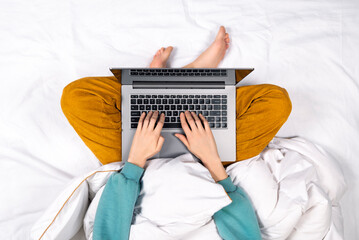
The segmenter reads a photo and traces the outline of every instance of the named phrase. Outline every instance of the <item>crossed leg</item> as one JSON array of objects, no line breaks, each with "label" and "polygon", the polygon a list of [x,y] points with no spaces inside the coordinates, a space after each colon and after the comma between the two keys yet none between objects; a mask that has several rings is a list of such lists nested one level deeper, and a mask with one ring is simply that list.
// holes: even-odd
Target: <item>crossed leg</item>
[{"label": "crossed leg", "polygon": [[[87,77],[75,81],[69,84],[64,88],[61,103],[62,109],[69,122],[84,142],[92,151],[102,164],[105,164],[121,160],[121,84],[113,77]],[[236,161],[247,159],[257,155],[265,148],[288,118],[292,107],[290,99],[286,90],[275,85],[267,84],[238,87],[236,91]],[[216,67],[223,58],[229,42],[229,37],[224,28],[221,27],[215,40],[209,48],[204,52],[193,62],[183,67],[208,68]],[[172,47],[160,49],[155,55],[150,67],[165,67],[168,58],[172,50]],[[234,162],[222,162],[225,167]]]}]

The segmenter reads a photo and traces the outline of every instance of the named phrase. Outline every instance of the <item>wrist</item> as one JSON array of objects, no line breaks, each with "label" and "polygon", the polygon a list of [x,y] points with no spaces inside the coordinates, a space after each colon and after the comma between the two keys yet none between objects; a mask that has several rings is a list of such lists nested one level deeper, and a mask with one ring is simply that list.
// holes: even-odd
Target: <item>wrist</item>
[{"label": "wrist", "polygon": [[138,166],[142,168],[144,168],[144,167],[146,160],[147,159],[141,159],[130,157],[129,157],[127,161]]},{"label": "wrist", "polygon": [[228,176],[228,175],[224,167],[223,166],[222,162],[219,159],[219,161],[207,163],[208,164],[204,164],[205,166],[209,171],[212,177],[215,181],[216,182],[226,179]]}]

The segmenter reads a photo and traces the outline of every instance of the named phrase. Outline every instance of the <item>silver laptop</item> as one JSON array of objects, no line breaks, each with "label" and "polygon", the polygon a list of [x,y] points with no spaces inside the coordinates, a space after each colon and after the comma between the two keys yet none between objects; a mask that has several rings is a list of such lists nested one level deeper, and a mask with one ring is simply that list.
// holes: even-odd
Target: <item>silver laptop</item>
[{"label": "silver laptop", "polygon": [[254,69],[215,69],[203,68],[205,69],[183,68],[111,68],[110,70],[121,84],[122,144],[122,159],[126,161],[128,157],[134,135],[141,112],[158,111],[165,114],[165,123],[161,134],[165,139],[162,150],[152,158],[173,158],[185,153],[189,152],[182,142],[175,137],[173,133],[184,133],[181,127],[179,115],[182,111],[193,111],[198,114],[201,113],[205,116],[209,123],[216,141],[219,154],[222,161],[236,161],[236,84],[249,74]]}]

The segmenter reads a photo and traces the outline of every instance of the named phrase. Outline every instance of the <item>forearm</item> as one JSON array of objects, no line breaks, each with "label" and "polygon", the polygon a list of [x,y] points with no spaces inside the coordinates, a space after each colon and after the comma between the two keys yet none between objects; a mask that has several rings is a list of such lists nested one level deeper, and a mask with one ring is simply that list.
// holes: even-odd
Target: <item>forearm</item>
[{"label": "forearm", "polygon": [[127,162],[120,172],[112,174],[107,183],[102,195],[96,212],[93,235],[93,239],[128,239],[130,230],[134,207],[140,191],[140,179],[143,173],[144,169]]},{"label": "forearm", "polygon": [[204,165],[209,171],[212,177],[215,181],[216,182],[226,179],[228,176],[224,167],[220,159],[216,157],[216,158],[209,161],[205,161]]}]

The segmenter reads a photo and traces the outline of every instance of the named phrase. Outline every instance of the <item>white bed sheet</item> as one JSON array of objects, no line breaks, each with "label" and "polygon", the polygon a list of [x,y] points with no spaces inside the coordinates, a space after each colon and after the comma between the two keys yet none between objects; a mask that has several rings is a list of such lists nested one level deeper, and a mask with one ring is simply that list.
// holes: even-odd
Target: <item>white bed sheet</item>
[{"label": "white bed sheet", "polygon": [[302,136],[320,145],[339,162],[347,178],[348,190],[341,203],[344,217],[345,239],[357,239],[359,235],[356,227],[359,221],[359,210],[356,205],[359,200],[358,156],[359,152],[359,44],[359,2],[355,0],[275,1],[256,0],[192,1],[108,1],[80,0],[48,1],[0,0],[0,171],[0,235],[2,239],[27,239],[31,226],[72,178],[97,168],[99,164],[93,154],[82,142],[61,112],[60,99],[63,87],[75,79],[86,76],[110,75],[108,67],[147,67],[157,49],[171,44],[175,48],[170,59],[169,67],[180,67],[191,61],[210,44],[219,26],[223,23],[231,35],[232,44],[220,67],[254,67],[255,71],[240,85],[267,83],[276,84],[286,88],[292,100],[293,108],[291,116],[279,132],[278,136]]}]

